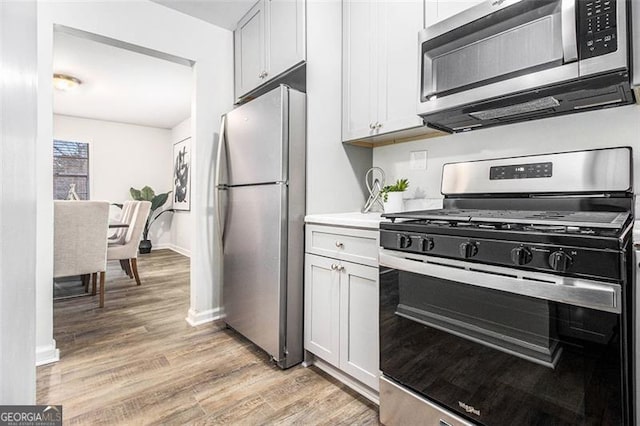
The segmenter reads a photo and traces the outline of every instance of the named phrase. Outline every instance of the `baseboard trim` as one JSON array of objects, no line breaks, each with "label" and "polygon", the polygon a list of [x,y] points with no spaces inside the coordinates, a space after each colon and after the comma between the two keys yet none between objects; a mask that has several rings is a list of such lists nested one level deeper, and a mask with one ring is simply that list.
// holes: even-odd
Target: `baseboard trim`
[{"label": "baseboard trim", "polygon": [[152,250],[168,249],[187,257],[191,257],[191,251],[170,243],[164,243],[162,244],[158,244],[154,246]]},{"label": "baseboard trim", "polygon": [[193,309],[189,309],[188,314],[186,321],[192,326],[197,326],[217,320],[223,318],[223,313],[222,308],[218,307],[219,308],[210,309],[205,311],[199,312],[194,311]]},{"label": "baseboard trim", "polygon": [[52,338],[52,344],[45,346],[40,346],[36,348],[36,366],[39,366],[57,362],[60,358],[60,354],[59,349],[56,348],[56,341]]},{"label": "baseboard trim", "polygon": [[302,366],[307,367],[313,365],[324,372],[328,374],[363,396],[375,404],[379,406],[379,393],[358,381],[320,358],[308,353],[310,356],[305,356],[305,360]]}]

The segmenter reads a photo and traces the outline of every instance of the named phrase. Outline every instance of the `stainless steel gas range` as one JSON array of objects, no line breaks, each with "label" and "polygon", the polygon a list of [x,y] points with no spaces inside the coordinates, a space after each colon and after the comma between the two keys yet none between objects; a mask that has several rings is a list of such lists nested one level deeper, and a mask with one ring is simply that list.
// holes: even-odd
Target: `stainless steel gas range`
[{"label": "stainless steel gas range", "polygon": [[616,148],[450,164],[443,166],[444,209],[384,215],[393,222],[380,224],[380,364],[383,375],[380,388],[380,419],[386,425],[422,424],[437,425],[475,424],[494,425],[610,425],[633,424],[633,307],[631,230],[633,222],[631,148]]}]

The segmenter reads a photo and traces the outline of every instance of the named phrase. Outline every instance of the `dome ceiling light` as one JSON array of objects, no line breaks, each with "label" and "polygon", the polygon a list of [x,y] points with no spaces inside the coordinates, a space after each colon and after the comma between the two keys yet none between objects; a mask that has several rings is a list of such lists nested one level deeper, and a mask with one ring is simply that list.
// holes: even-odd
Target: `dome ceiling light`
[{"label": "dome ceiling light", "polygon": [[53,76],[53,85],[55,89],[62,91],[70,91],[76,89],[83,82],[77,78],[68,75],[55,73]]}]

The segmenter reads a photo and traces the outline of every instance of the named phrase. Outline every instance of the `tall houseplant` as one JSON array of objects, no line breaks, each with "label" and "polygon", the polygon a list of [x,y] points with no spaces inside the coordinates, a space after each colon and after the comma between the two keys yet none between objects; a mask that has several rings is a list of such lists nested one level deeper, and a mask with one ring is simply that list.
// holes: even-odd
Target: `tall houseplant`
[{"label": "tall houseplant", "polygon": [[149,215],[146,220],[143,232],[143,239],[139,245],[139,252],[142,254],[150,253],[152,248],[152,244],[148,237],[150,226],[163,214],[167,212],[174,212],[172,208],[163,210],[154,216],[156,210],[163,206],[167,202],[169,194],[173,191],[159,194],[155,194],[154,190],[150,186],[146,186],[139,190],[132,187],[130,189],[131,196],[134,200],[141,201],[150,201],[151,205]]}]

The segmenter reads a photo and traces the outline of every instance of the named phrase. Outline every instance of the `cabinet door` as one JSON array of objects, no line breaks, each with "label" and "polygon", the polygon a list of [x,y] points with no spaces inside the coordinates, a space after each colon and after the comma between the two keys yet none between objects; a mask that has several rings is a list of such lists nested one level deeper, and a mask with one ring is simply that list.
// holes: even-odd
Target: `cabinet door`
[{"label": "cabinet door", "polygon": [[463,11],[480,3],[485,0],[425,0],[426,4],[425,15],[425,26],[427,27]]},{"label": "cabinet door", "polygon": [[360,265],[347,262],[342,262],[340,298],[340,368],[348,374],[374,389],[378,391],[379,365],[379,349],[378,314],[379,310],[378,289],[378,268]]},{"label": "cabinet door", "polygon": [[376,130],[377,134],[392,132],[422,126],[424,122],[417,116],[417,106],[419,91],[419,50],[418,33],[423,26],[424,4],[422,0],[388,0],[379,3],[378,20],[379,53],[378,108],[377,118],[378,126]]},{"label": "cabinet door", "polygon": [[339,350],[340,340],[339,335],[340,329],[339,325],[340,317],[339,307],[340,303],[340,272],[334,267],[338,264],[338,260],[307,254],[305,258],[304,319],[304,348],[335,366],[339,368]]},{"label": "cabinet door", "polygon": [[377,109],[377,66],[376,25],[377,1],[343,1],[343,130],[342,135],[344,141],[366,137],[374,134],[374,125],[376,121]]},{"label": "cabinet door", "polygon": [[265,63],[265,40],[264,31],[265,21],[264,4],[262,0],[253,6],[247,14],[240,20],[236,29],[234,32],[235,78],[236,97],[240,97],[258,86],[264,81]]},{"label": "cabinet door", "polygon": [[280,74],[305,60],[305,0],[266,0],[267,36],[267,80]]}]

